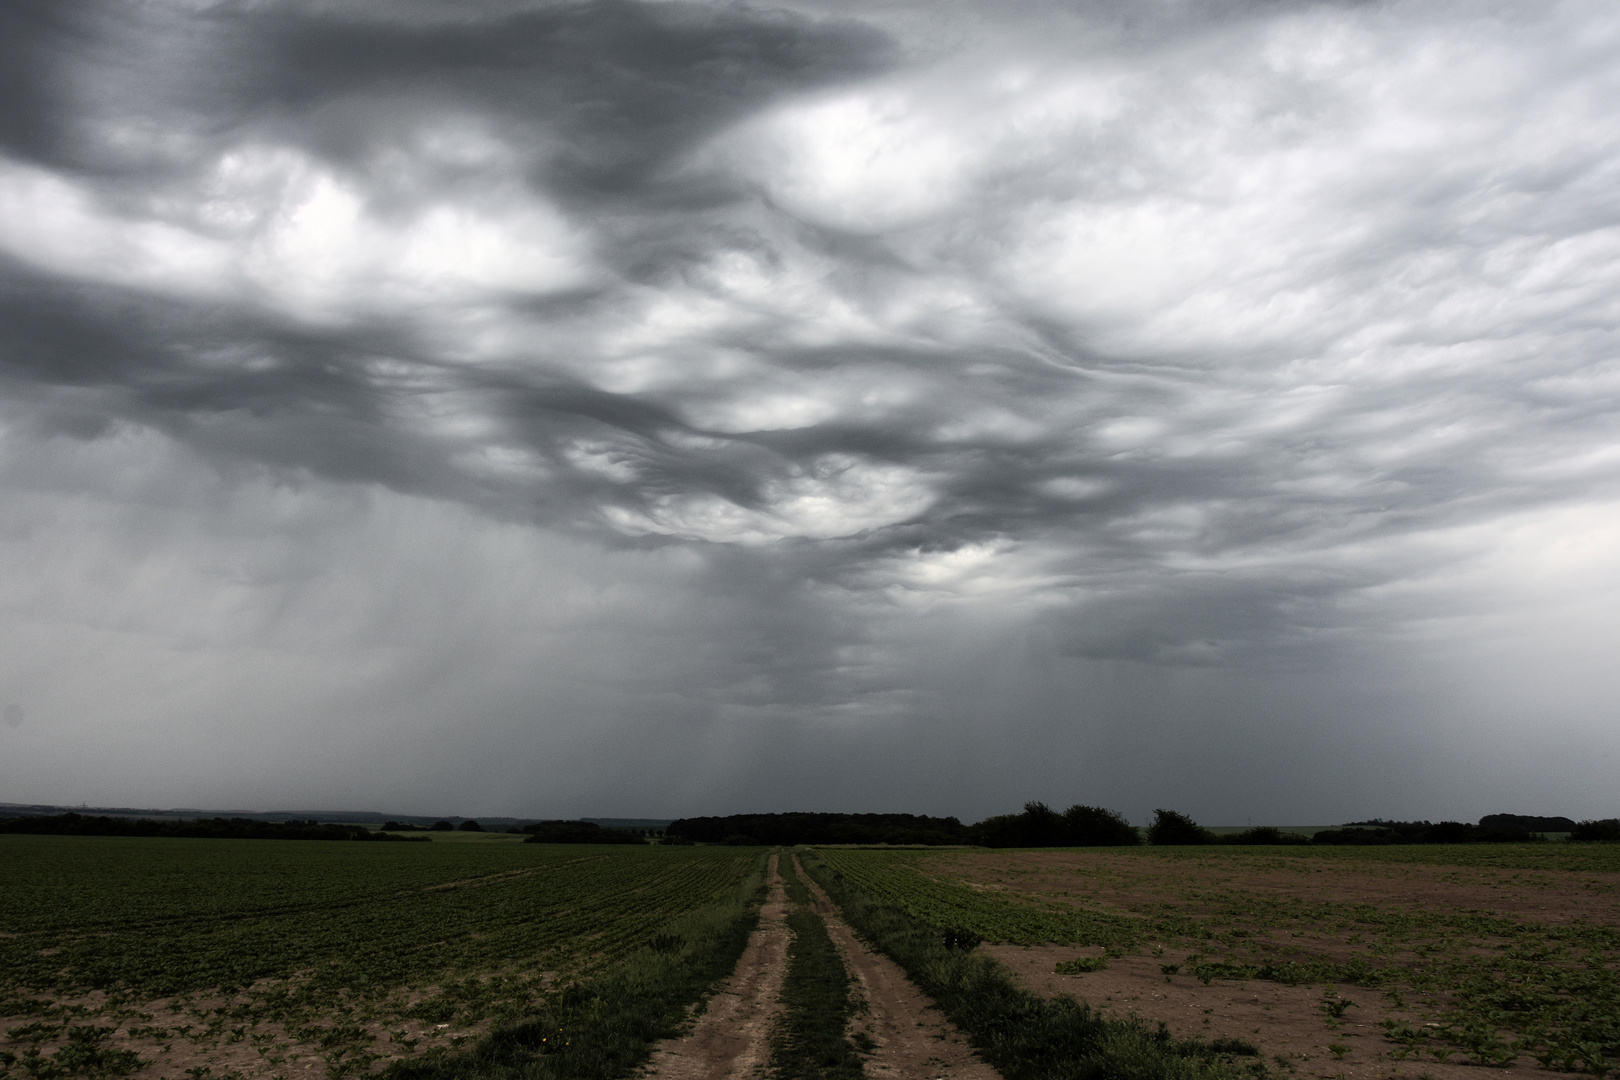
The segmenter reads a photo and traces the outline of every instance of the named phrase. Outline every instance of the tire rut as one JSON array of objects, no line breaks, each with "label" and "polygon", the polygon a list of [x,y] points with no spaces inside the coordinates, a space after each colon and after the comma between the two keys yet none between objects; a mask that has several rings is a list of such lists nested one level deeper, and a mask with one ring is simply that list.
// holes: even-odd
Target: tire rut
[{"label": "tire rut", "polygon": [[769,889],[759,920],[733,973],[711,999],[688,1036],[659,1043],[644,1074],[647,1080],[749,1080],[765,1075],[770,1059],[770,1038],[782,1009],[781,991],[788,967],[788,952],[791,935],[786,922],[789,907],[779,869],[778,855],[771,855],[767,873]]},{"label": "tire rut", "polygon": [[877,1046],[865,1064],[865,1074],[873,1080],[1001,1080],[999,1073],[979,1059],[963,1035],[909,979],[897,964],[867,947],[854,934],[824,890],[804,870],[795,855],[793,867],[814,898],[814,906],[843,955],[845,966],[866,1000],[866,1013],[853,1024],[857,1031],[864,1030]]}]

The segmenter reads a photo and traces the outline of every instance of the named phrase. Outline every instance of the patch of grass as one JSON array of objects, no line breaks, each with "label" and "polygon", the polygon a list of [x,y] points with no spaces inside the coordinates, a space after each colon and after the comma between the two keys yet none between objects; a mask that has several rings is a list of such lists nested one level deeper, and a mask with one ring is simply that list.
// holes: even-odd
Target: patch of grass
[{"label": "patch of grass", "polygon": [[850,992],[851,980],[822,919],[810,908],[811,896],[791,867],[791,857],[783,857],[781,869],[785,887],[794,908],[787,920],[794,937],[790,950],[790,964],[782,992],[784,1011],[772,1040],[772,1075],[779,1080],[861,1080],[864,1074],[858,1050],[845,1033],[857,1006]]},{"label": "patch of grass", "polygon": [[847,921],[875,947],[894,959],[1007,1080],[1236,1080],[1266,1076],[1264,1063],[1237,1064],[1238,1054],[1202,1042],[1174,1039],[1163,1025],[1154,1031],[1135,1021],[1105,1019],[1071,997],[1048,1000],[1019,988],[1005,968],[982,953],[946,947],[936,927],[896,906],[875,901],[813,853],[803,858],[805,867],[839,905]]}]

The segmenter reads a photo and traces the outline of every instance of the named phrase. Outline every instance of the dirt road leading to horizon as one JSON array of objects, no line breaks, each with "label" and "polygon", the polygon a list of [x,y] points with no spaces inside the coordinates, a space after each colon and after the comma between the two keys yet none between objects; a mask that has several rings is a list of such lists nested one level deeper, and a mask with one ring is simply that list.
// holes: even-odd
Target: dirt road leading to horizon
[{"label": "dirt road leading to horizon", "polygon": [[792,937],[786,922],[789,906],[779,870],[779,856],[772,854],[767,870],[768,894],[755,929],[732,975],[711,999],[688,1036],[663,1042],[656,1048],[645,1075],[652,1080],[744,1080],[763,1075],[769,1063],[771,1034],[782,1010],[781,991],[788,968],[788,949]]},{"label": "dirt road leading to horizon", "polygon": [[977,1056],[963,1035],[943,1016],[931,1000],[913,985],[896,963],[876,953],[858,939],[823,889],[805,872],[795,856],[794,868],[813,896],[815,911],[821,916],[865,1002],[866,1010],[855,1017],[855,1030],[865,1032],[877,1046],[864,1067],[868,1077],[913,1080],[1000,1080],[1000,1075]]}]

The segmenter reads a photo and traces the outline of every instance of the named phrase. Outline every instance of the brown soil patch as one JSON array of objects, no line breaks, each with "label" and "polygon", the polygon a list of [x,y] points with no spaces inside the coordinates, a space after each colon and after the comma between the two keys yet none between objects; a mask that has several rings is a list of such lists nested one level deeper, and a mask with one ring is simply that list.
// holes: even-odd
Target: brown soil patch
[{"label": "brown soil patch", "polygon": [[658,1080],[741,1080],[762,1075],[769,1062],[771,1032],[781,1009],[780,993],[788,965],[788,951],[791,935],[786,923],[788,905],[776,855],[771,855],[768,870],[769,894],[761,910],[760,924],[752,934],[732,975],[708,1004],[689,1035],[659,1044],[645,1075]]},{"label": "brown soil patch", "polygon": [[[992,945],[980,947],[1008,967],[1026,988],[1050,997],[1066,993],[1115,1018],[1137,1017],[1151,1024],[1162,1022],[1178,1037],[1203,1039],[1238,1038],[1256,1046],[1269,1069],[1301,1077],[1352,1080],[1391,1078],[1449,1080],[1545,1076],[1532,1060],[1522,1058],[1511,1066],[1487,1069],[1450,1062],[1390,1060],[1380,1024],[1387,1017],[1402,1023],[1421,1023],[1412,1013],[1388,1008],[1376,991],[1353,986],[1291,986],[1259,980],[1214,980],[1208,987],[1188,975],[1164,976],[1158,966],[1184,958],[1168,951],[1163,957],[1131,956],[1110,959],[1105,970],[1077,975],[1054,975],[1057,962],[1101,954],[1102,949],[1054,945],[1031,947]],[[1326,989],[1354,1003],[1334,1029],[1321,1009]],[[1342,1059],[1329,1046],[1343,1048]]]},{"label": "brown soil patch", "polygon": [[795,871],[813,895],[815,911],[821,916],[865,1002],[865,1012],[854,1021],[855,1031],[864,1033],[877,1045],[864,1069],[868,1076],[913,1080],[999,1080],[999,1074],[977,1057],[965,1038],[911,982],[893,961],[872,951],[856,937],[826,893],[805,872],[795,856]]},{"label": "brown soil patch", "polygon": [[[1302,858],[1215,850],[1205,854],[1057,850],[957,853],[928,859],[928,871],[979,889],[1126,918],[1164,918],[1149,945],[1153,953],[1110,957],[1103,971],[1058,976],[1058,962],[1103,954],[1102,947],[989,945],[980,947],[1011,969],[1024,986],[1042,995],[1071,994],[1103,1013],[1165,1024],[1178,1038],[1241,1039],[1258,1047],[1268,1067],[1304,1078],[1477,1080],[1486,1073],[1461,1052],[1444,1064],[1428,1055],[1402,1057],[1381,1026],[1385,1019],[1420,1030],[1455,1005],[1444,986],[1414,993],[1397,977],[1393,994],[1352,985],[1287,985],[1272,981],[1215,979],[1206,985],[1188,973],[1190,954],[1241,961],[1342,961],[1358,956],[1375,967],[1424,965],[1424,950],[1438,947],[1430,931],[1402,928],[1403,912],[1480,926],[1477,916],[1501,916],[1521,925],[1620,925],[1620,874],[1394,863],[1360,859]],[[1494,954],[1502,942],[1471,930],[1450,936],[1442,945],[1453,965]],[[1489,1073],[1520,1076],[1544,1073],[1527,1054]],[[1334,997],[1356,1003],[1335,1020],[1323,1008]],[[1185,937],[1168,929],[1177,925],[1199,928]],[[1176,965],[1184,970],[1168,975],[1161,967]]]}]

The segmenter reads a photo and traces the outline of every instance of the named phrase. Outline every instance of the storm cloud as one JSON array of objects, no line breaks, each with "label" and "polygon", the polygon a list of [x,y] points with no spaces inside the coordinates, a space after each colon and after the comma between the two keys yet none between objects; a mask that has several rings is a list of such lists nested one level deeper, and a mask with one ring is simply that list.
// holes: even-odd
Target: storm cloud
[{"label": "storm cloud", "polygon": [[401,812],[667,814],[787,809],[915,810],[978,817],[1032,798],[1304,823],[1371,815],[1614,814],[1614,613],[1620,570],[1620,16],[1604,3],[869,4],[28,2],[0,12],[0,701],[0,778],[9,801],[372,806]]}]

